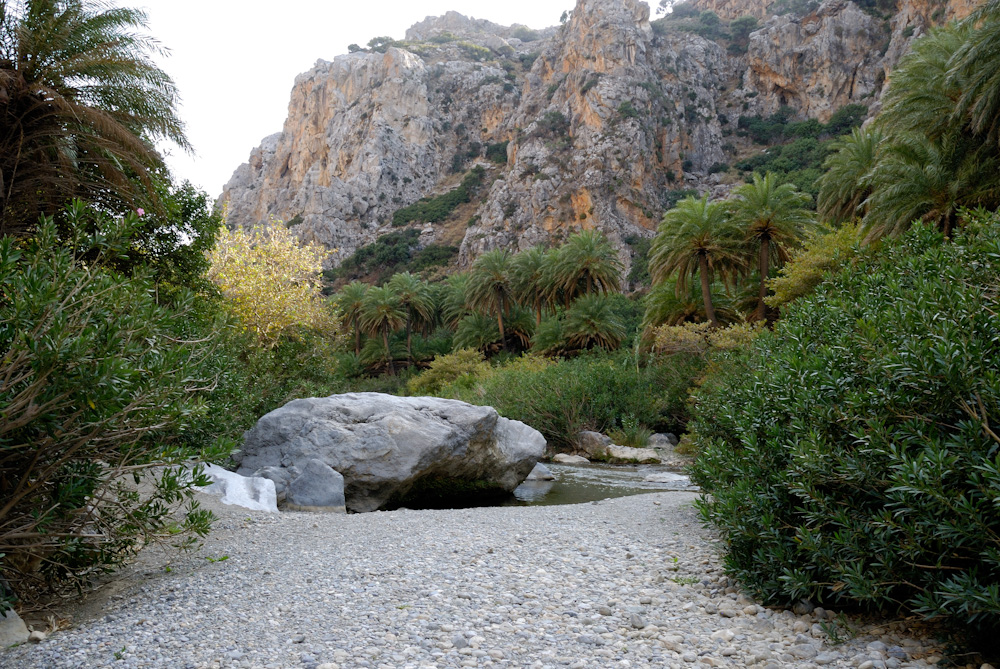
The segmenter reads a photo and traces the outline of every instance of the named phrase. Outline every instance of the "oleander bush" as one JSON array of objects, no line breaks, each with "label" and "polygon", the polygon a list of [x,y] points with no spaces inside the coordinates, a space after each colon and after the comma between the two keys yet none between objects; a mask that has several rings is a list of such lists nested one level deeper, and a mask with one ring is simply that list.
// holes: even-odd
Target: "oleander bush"
[{"label": "oleander bush", "polygon": [[720,529],[727,570],[767,603],[787,603],[798,599],[891,612],[911,612],[967,630],[995,632],[1000,626],[1000,436],[1000,298],[1000,216],[977,212],[951,243],[923,225],[820,286],[814,294],[798,299],[771,333],[763,333],[748,351],[723,353],[709,364],[711,371],[698,391],[691,424],[700,452],[692,474],[705,493],[699,504],[702,516]]},{"label": "oleander bush", "polygon": [[193,293],[176,290],[168,307],[158,303],[151,283],[110,270],[104,260],[120,258],[130,247],[130,234],[140,226],[136,216],[113,220],[76,202],[62,215],[66,236],[60,237],[52,218],[43,218],[31,239],[0,238],[0,585],[0,609],[16,597],[26,601],[65,585],[81,585],[90,575],[116,567],[149,541],[165,537],[186,545],[207,532],[212,514],[199,508],[192,496],[195,487],[207,483],[197,469],[189,470],[189,458],[212,461],[228,455],[228,443],[211,440],[194,448],[182,436],[206,416],[205,398],[216,384],[211,337],[192,339],[190,325],[196,313]]}]

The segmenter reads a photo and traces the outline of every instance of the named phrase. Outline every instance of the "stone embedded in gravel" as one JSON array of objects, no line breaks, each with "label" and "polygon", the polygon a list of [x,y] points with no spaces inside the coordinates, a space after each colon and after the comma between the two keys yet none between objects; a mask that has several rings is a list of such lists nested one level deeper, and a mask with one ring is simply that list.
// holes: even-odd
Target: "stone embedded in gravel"
[{"label": "stone embedded in gravel", "polygon": [[305,462],[301,468],[301,474],[289,483],[286,492],[286,505],[289,510],[319,512],[345,512],[344,477],[317,458]]},{"label": "stone embedded in gravel", "polygon": [[31,631],[28,637],[28,643],[39,643],[45,640],[47,636],[45,632],[34,630],[36,631]]},{"label": "stone embedded in gravel", "polygon": [[277,513],[276,496],[274,483],[268,479],[238,474],[227,470],[217,465],[206,464],[203,471],[213,483],[199,491],[201,492],[219,496],[224,504],[239,506],[251,510]]},{"label": "stone embedded in gravel", "polygon": [[20,644],[26,642],[29,637],[29,632],[25,623],[14,610],[10,609],[5,612],[0,614],[0,647],[4,647],[16,644]]},{"label": "stone embedded in gravel", "polygon": [[815,608],[813,604],[806,600],[801,600],[794,604],[791,611],[797,615],[806,615],[811,613]]}]

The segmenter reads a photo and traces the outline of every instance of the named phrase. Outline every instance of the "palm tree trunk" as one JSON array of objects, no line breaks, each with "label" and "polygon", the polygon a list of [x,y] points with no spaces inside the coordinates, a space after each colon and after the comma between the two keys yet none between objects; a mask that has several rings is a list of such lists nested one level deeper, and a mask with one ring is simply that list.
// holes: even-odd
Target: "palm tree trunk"
[{"label": "palm tree trunk", "polygon": [[719,326],[711,296],[711,289],[709,279],[709,271],[707,255],[701,254],[699,261],[699,270],[701,281],[702,293],[706,315],[710,322],[714,329]]},{"label": "palm tree trunk", "polygon": [[411,318],[408,313],[406,325],[407,341],[407,363],[408,367],[412,366],[411,328]]},{"label": "palm tree trunk", "polygon": [[387,357],[387,361],[390,375],[395,376],[395,372],[390,347],[388,333],[389,329],[387,324],[383,326],[383,339]]},{"label": "palm tree trunk", "polygon": [[505,308],[505,301],[501,295],[499,302],[498,317],[498,325],[500,333],[503,350],[507,351],[507,346],[505,334],[505,330],[503,320],[503,315]]},{"label": "palm tree trunk", "polygon": [[541,302],[540,298],[536,298],[535,302],[536,318],[536,326],[540,326],[542,318],[542,309]]},{"label": "palm tree trunk", "polygon": [[759,299],[756,311],[754,316],[755,320],[764,320],[766,317],[766,305],[764,301],[767,295],[768,291],[766,282],[768,277],[769,267],[770,239],[766,236],[761,239],[759,255],[759,270],[760,276]]},{"label": "palm tree trunk", "polygon": [[360,330],[358,320],[356,317],[353,322],[355,335],[355,355],[360,355]]},{"label": "palm tree trunk", "polygon": [[954,213],[950,211],[943,222],[942,232],[946,240],[951,240],[952,234],[954,223]]}]

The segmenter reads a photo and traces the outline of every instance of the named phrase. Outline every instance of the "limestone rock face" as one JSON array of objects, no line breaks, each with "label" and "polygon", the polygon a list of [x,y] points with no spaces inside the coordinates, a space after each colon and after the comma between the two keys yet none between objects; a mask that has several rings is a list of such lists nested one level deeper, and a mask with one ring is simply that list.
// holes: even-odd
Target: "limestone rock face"
[{"label": "limestone rock face", "polygon": [[786,104],[806,116],[825,122],[839,107],[864,100],[881,89],[885,73],[881,63],[881,53],[890,38],[885,25],[847,0],[827,0],[813,13],[802,18],[786,15],[771,18],[763,28],[751,34],[747,56],[748,64],[746,84],[761,95],[756,107],[760,113],[769,114]]},{"label": "limestone rock face", "polygon": [[[544,453],[545,441],[541,434],[522,423],[502,418],[490,407],[473,406],[459,401],[425,397],[399,397],[375,393],[357,393],[327,397],[295,400],[261,418],[245,436],[243,447],[234,457],[240,472],[252,472],[264,467],[297,467],[304,477],[318,462],[343,475],[347,510],[370,511],[389,505],[424,501],[419,495],[482,494],[510,493],[521,483]],[[292,503],[296,484],[294,480],[289,484],[287,501]]]},{"label": "limestone rock face", "polygon": [[652,236],[672,180],[685,181],[684,170],[705,172],[713,163],[724,160],[715,93],[736,69],[718,45],[691,34],[655,36],[649,22],[649,6],[634,0],[580,0],[568,23],[545,48],[526,77],[520,104],[509,123],[521,130],[512,144],[508,170],[496,180],[480,211],[478,223],[470,228],[460,249],[463,265],[492,248],[523,250],[582,228],[600,228],[619,249],[626,266],[629,262],[621,240],[631,235]]},{"label": "limestone rock face", "polygon": [[700,11],[711,11],[727,22],[743,16],[752,16],[758,19],[764,18],[767,14],[767,7],[769,3],[758,0],[694,0],[693,5]]},{"label": "limestone rock face", "polygon": [[[629,238],[653,236],[672,189],[691,189],[722,197],[730,188],[712,168],[737,159],[733,128],[740,114],[770,114],[787,105],[800,117],[827,121],[839,107],[858,102],[875,111],[889,74],[914,39],[933,25],[968,14],[976,0],[900,0],[898,12],[887,21],[868,13],[849,0],[826,0],[809,14],[773,16],[757,0],[696,0],[696,6],[728,20],[746,15],[758,17],[762,26],[750,35],[745,55],[688,31],[651,23],[649,5],[638,0],[579,0],[565,24],[542,30],[500,25],[451,12],[416,23],[401,42],[383,52],[359,52],[320,62],[295,80],[284,130],[265,139],[227,184],[220,200],[228,201],[230,225],[287,224],[304,241],[319,241],[331,250],[327,266],[336,266],[356,249],[393,230],[393,213],[419,199],[448,192],[474,164],[486,168],[485,186],[452,229],[419,223],[419,246],[448,243],[460,246],[459,265],[468,267],[480,254],[499,247],[515,251],[558,242],[581,228],[600,228],[630,265]],[[484,159],[489,146],[495,159],[506,149],[507,161]]]}]

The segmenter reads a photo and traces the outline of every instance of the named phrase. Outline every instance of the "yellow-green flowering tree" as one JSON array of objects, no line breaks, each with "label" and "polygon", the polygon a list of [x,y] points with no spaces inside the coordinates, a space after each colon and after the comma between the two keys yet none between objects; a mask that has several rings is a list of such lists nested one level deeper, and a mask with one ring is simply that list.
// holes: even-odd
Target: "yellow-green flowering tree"
[{"label": "yellow-green flowering tree", "polygon": [[255,334],[262,346],[273,347],[282,335],[292,333],[301,328],[334,332],[337,326],[336,317],[320,292],[322,263],[329,251],[316,244],[300,245],[295,236],[282,225],[267,227],[258,226],[248,230],[221,230],[215,246],[209,255],[210,264],[209,277],[217,286],[244,327]]}]

